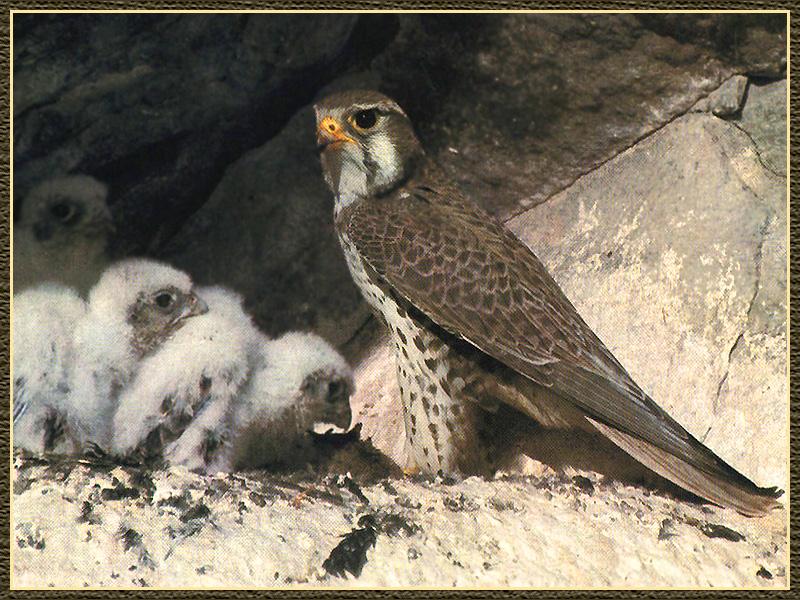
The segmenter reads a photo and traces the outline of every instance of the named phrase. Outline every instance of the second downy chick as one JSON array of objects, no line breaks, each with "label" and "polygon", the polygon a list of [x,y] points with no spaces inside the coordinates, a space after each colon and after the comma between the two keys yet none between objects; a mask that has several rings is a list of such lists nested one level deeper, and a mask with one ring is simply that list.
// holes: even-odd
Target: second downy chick
[{"label": "second downy chick", "polygon": [[113,453],[137,460],[161,457],[168,463],[204,473],[227,472],[248,468],[286,468],[303,465],[310,459],[311,439],[309,433],[316,421],[327,421],[346,427],[350,420],[348,399],[353,386],[351,370],[342,357],[322,339],[311,333],[291,333],[272,341],[259,331],[243,308],[241,296],[225,288],[211,287],[197,290],[210,307],[208,313],[194,319],[177,332],[155,353],[143,361],[137,374],[123,393],[114,420]]},{"label": "second downy chick", "polygon": [[164,455],[169,462],[190,468],[204,470],[228,435],[228,422],[233,403],[249,379],[258,357],[260,334],[242,308],[242,299],[235,293],[219,287],[198,288],[198,293],[210,308],[207,313],[194,319],[173,335],[159,351],[143,360],[137,375],[123,393],[115,416],[112,450],[115,454],[143,459]]}]

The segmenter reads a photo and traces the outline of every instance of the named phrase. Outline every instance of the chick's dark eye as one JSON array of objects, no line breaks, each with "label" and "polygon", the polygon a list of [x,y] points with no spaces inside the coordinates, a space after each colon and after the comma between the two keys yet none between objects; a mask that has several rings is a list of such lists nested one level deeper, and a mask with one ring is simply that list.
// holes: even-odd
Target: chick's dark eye
[{"label": "chick's dark eye", "polygon": [[66,203],[61,202],[51,206],[50,211],[53,216],[60,220],[65,220],[69,219],[73,212],[72,206]]},{"label": "chick's dark eye", "polygon": [[356,113],[353,118],[356,126],[362,129],[368,129],[374,126],[377,120],[377,115],[375,109],[366,109],[368,110],[363,110]]},{"label": "chick's dark eye", "polygon": [[174,300],[173,295],[167,292],[163,292],[156,295],[155,300],[156,304],[161,308],[167,308],[171,306]]}]

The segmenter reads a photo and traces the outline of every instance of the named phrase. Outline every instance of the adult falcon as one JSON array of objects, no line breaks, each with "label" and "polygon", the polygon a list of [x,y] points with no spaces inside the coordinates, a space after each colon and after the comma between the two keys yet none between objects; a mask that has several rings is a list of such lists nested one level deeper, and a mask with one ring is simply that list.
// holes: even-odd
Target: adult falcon
[{"label": "adult falcon", "polygon": [[759,487],[713,453],[672,418],[643,391],[587,325],[536,256],[506,228],[462,193],[425,153],[405,112],[392,99],[373,91],[349,91],[330,96],[315,105],[318,143],[325,180],[335,195],[335,226],[352,276],[368,303],[390,331],[395,348],[407,442],[413,466],[429,473],[481,472],[485,458],[479,439],[487,416],[485,412],[503,402],[548,427],[575,427],[598,431],[647,467],[706,500],[756,517],[778,506],[779,489]]}]

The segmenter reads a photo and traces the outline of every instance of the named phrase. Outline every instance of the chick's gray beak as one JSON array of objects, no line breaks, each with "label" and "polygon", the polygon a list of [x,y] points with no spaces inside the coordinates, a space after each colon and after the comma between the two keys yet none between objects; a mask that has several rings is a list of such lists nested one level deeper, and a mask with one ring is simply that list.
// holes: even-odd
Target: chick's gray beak
[{"label": "chick's gray beak", "polygon": [[329,421],[338,427],[347,430],[350,426],[352,417],[349,399],[354,390],[354,383],[348,378],[330,380],[327,386],[325,420]]},{"label": "chick's gray beak", "polygon": [[208,312],[209,308],[205,301],[193,293],[190,293],[187,297],[184,305],[176,317],[173,322],[178,322],[191,317],[202,315]]},{"label": "chick's gray beak", "polygon": [[52,237],[53,233],[53,229],[52,224],[47,221],[38,221],[33,225],[33,229],[34,235],[37,241],[47,241]]},{"label": "chick's gray beak", "polygon": [[209,308],[206,302],[201,298],[193,293],[192,293],[190,297],[189,308],[191,313],[187,316],[195,316],[204,314],[208,312]]}]

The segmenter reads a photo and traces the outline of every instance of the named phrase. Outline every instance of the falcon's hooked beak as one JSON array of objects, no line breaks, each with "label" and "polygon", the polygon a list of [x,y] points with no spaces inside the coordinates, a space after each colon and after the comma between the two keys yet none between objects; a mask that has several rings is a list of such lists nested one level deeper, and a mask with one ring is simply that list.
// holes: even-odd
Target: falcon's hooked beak
[{"label": "falcon's hooked beak", "polygon": [[322,150],[329,145],[340,142],[347,142],[358,143],[354,139],[348,136],[339,122],[331,116],[325,116],[319,123],[317,133],[317,141],[318,149]]}]

